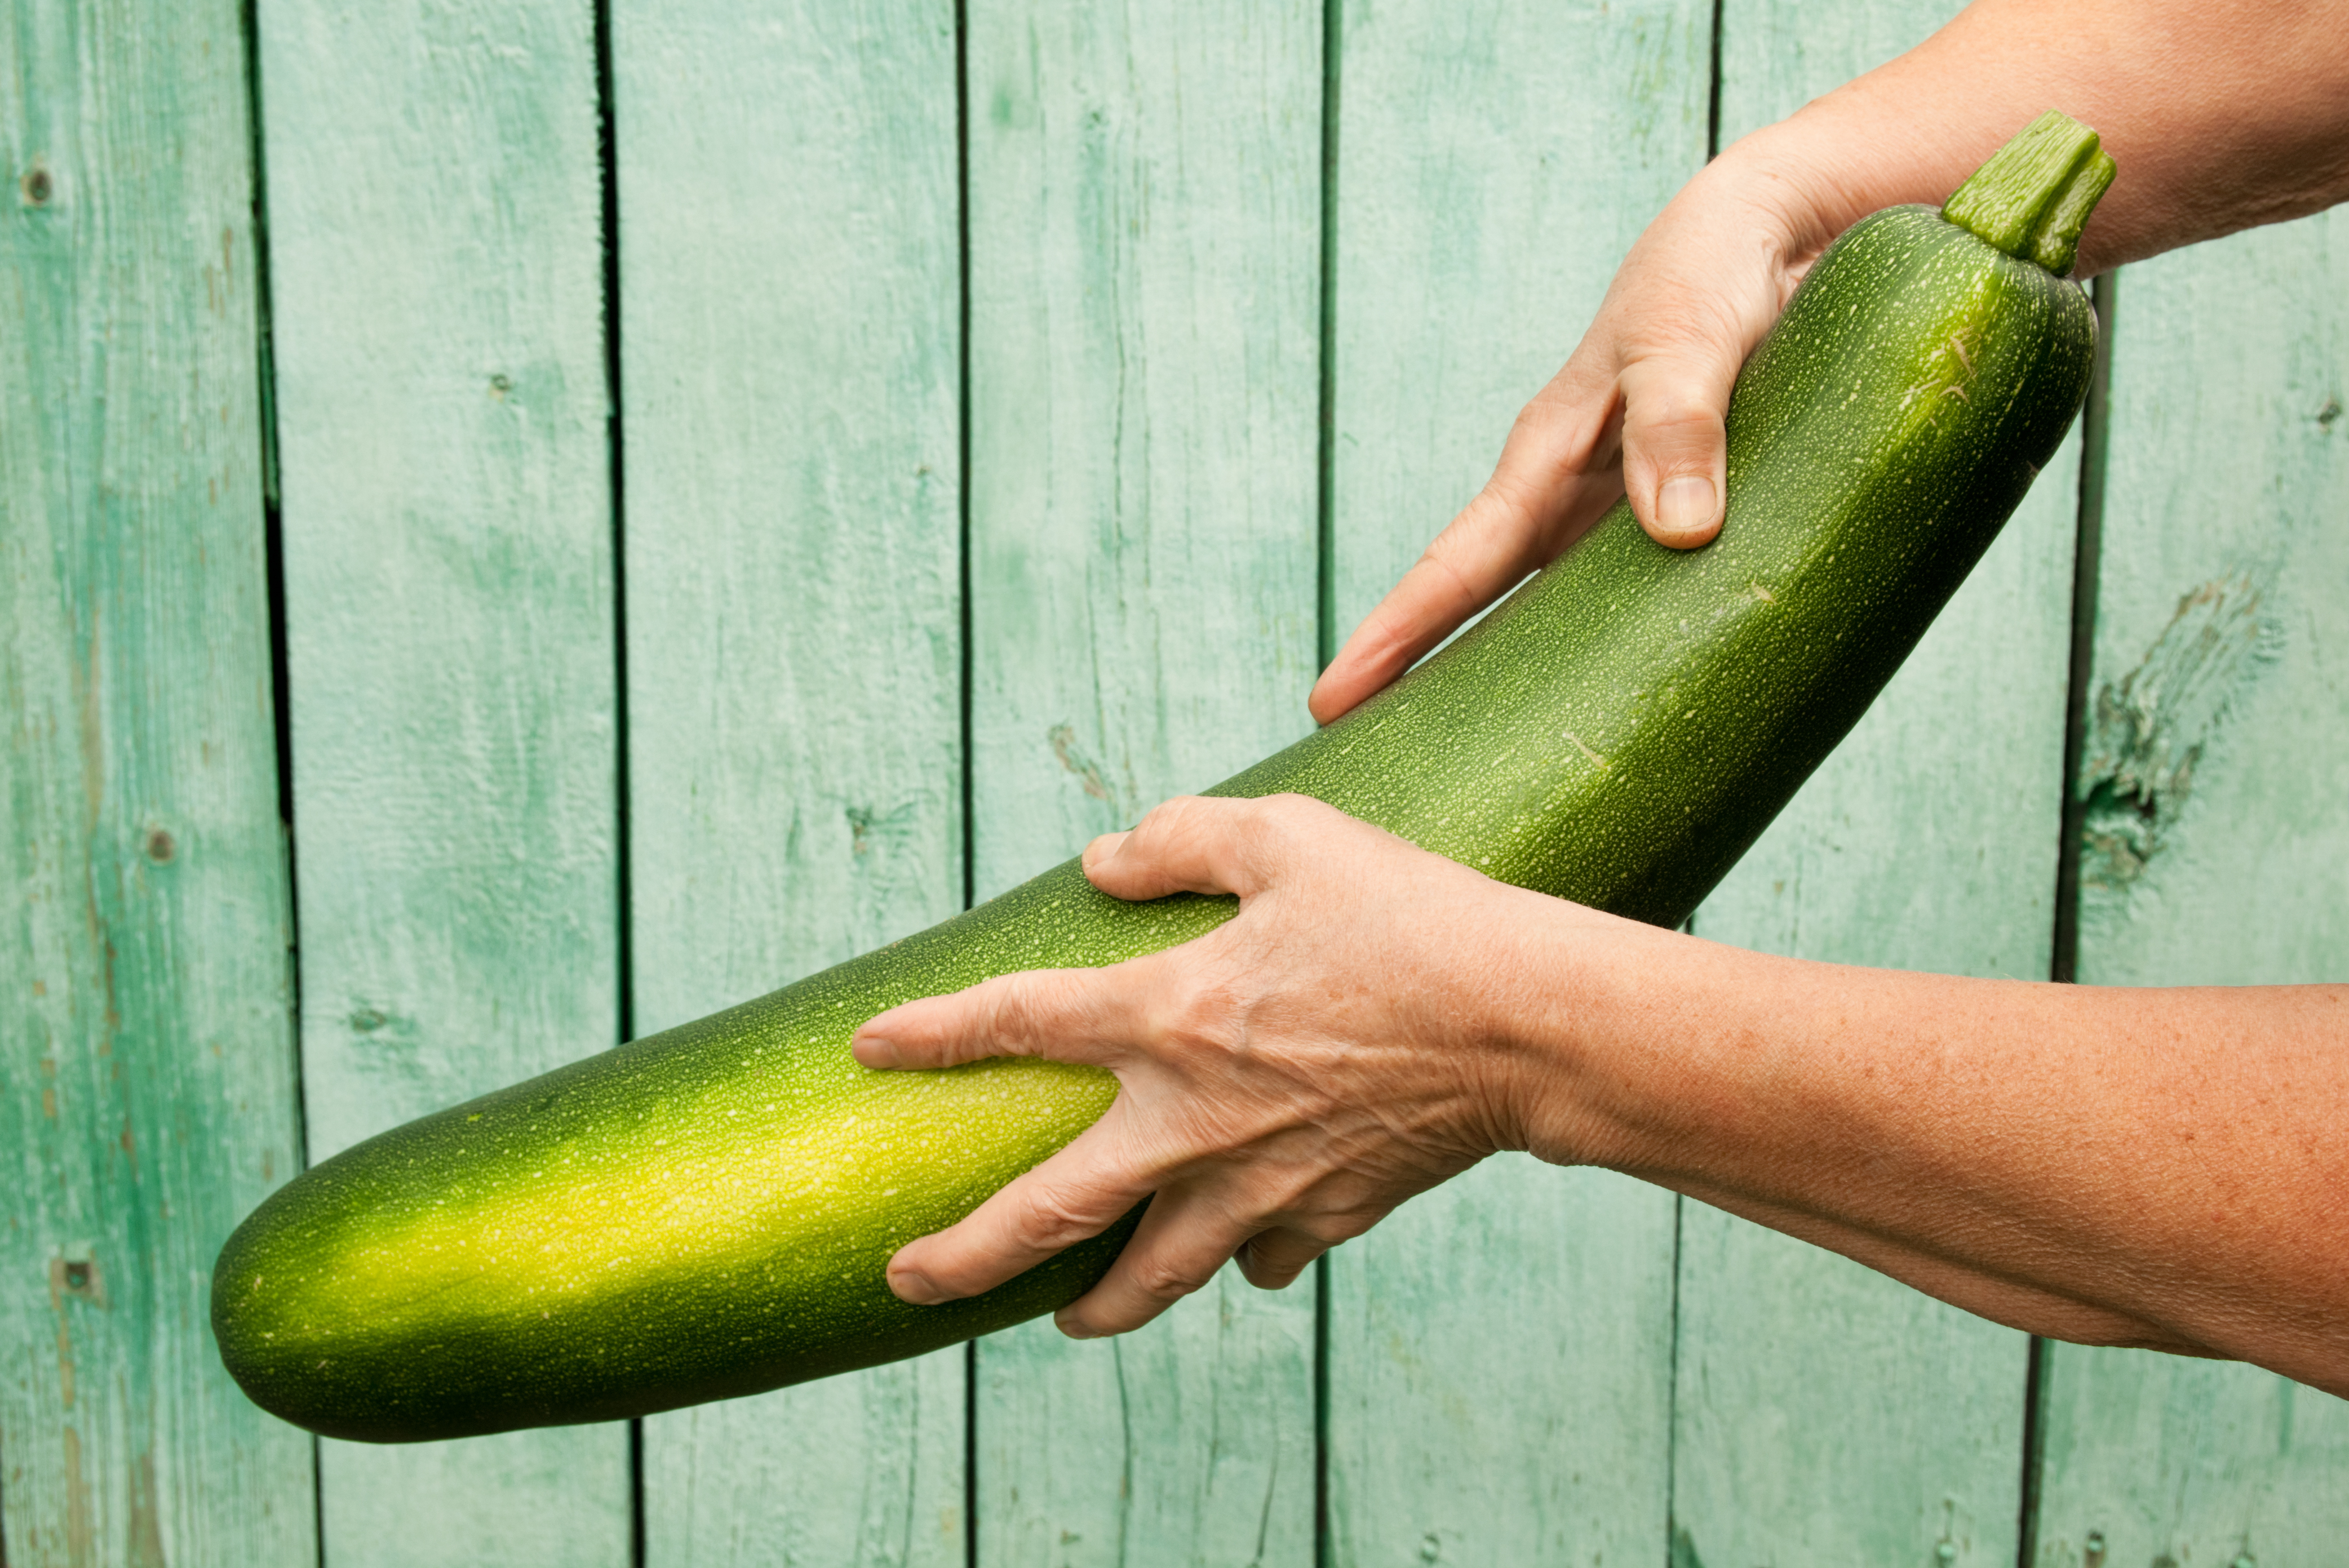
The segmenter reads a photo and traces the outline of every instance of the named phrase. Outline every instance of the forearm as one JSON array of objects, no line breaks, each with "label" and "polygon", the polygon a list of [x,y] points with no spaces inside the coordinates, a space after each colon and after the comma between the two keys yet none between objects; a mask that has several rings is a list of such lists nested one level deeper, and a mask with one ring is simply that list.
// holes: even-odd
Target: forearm
[{"label": "forearm", "polygon": [[1839,1253],[1977,1315],[2046,1336],[2081,1344],[2153,1349],[2175,1354],[2210,1356],[2216,1353],[2159,1326],[2147,1323],[2110,1307],[1989,1274],[1980,1268],[1814,1214],[1763,1202],[1740,1193],[1690,1181],[1678,1188],[1687,1195],[1801,1241]]},{"label": "forearm", "polygon": [[1684,1191],[1839,1250],[1983,1315],[2059,1337],[2194,1350],[2252,1360],[2335,1392],[2349,1393],[2349,1142],[2340,1131],[2349,1102],[2349,987],[2118,991],[1899,974],[1775,959],[1619,923],[1603,930],[1568,918],[1524,938],[1551,953],[1550,979],[1509,1025],[1529,1146],[1547,1158],[1607,1165]]},{"label": "forearm", "polygon": [[2044,110],[2055,108],[2096,128],[2121,173],[2083,237],[2078,276],[2199,240],[2321,210],[2349,196],[2349,3],[2214,5],[2207,0],[1979,0],[1926,43],[1735,146],[1721,174],[1749,173],[1785,185],[1785,211],[1802,219],[1818,247],[1867,212],[1906,201],[1940,202],[2014,131]]}]

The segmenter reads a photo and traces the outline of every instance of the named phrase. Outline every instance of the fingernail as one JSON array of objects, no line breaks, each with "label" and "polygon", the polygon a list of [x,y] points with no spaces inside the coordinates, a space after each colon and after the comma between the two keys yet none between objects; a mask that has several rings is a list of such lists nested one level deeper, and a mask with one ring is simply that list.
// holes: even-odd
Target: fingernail
[{"label": "fingernail", "polygon": [[1695,531],[1712,523],[1715,508],[1715,489],[1708,478],[1684,474],[1668,480],[1660,490],[1657,502],[1657,521],[1665,531],[1677,533]]},{"label": "fingernail", "polygon": [[897,1047],[890,1040],[876,1037],[859,1037],[852,1042],[852,1054],[860,1065],[873,1069],[897,1066],[900,1058]]},{"label": "fingernail", "polygon": [[891,1291],[902,1300],[913,1305],[936,1305],[947,1298],[927,1276],[912,1270],[891,1269],[886,1276]]},{"label": "fingernail", "polygon": [[1082,855],[1082,864],[1089,869],[1115,853],[1130,835],[1129,830],[1100,835],[1088,844]]},{"label": "fingernail", "polygon": [[1066,1337],[1081,1340],[1087,1340],[1101,1336],[1092,1330],[1071,1319],[1056,1315],[1055,1326]]}]

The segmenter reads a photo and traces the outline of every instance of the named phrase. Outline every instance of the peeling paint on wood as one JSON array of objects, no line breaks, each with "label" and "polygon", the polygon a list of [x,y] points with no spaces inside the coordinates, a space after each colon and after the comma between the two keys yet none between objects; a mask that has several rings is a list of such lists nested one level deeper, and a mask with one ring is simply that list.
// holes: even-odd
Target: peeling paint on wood
[{"label": "peeling paint on wood", "polygon": [[2270,589],[2266,572],[2235,569],[2182,595],[2176,614],[2138,663],[2095,691],[2077,788],[2085,804],[2082,885],[2103,892],[2118,892],[2136,881],[2180,815],[2189,796],[2195,767],[2261,667],[2279,659],[2283,634],[2280,621],[2265,609]]}]

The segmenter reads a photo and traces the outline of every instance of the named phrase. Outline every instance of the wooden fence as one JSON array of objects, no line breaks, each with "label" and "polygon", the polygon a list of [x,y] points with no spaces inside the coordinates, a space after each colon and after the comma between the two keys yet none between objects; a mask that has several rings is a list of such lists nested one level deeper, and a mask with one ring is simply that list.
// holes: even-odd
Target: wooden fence
[{"label": "wooden fence", "polygon": [[[1283,1295],[1224,1279],[1143,1334],[1080,1346],[1037,1324],[913,1363],[643,1421],[402,1449],[315,1441],[243,1401],[205,1331],[209,1264],[233,1222],[302,1164],[396,1121],[760,992],[946,915],[1299,734],[1317,663],[1481,480],[1515,409],[1562,361],[1634,234],[1716,146],[1921,38],[1950,0],[1617,0],[1572,7],[1398,0],[1060,7],[1032,0],[15,0],[0,33],[0,680],[7,727],[0,1008],[0,1512],[7,1564],[37,1565],[1375,1564],[2182,1568],[2349,1563],[2349,1405],[2245,1367],[2033,1343],[1825,1254],[1632,1181],[1501,1158],[1417,1202]],[[2337,212],[2129,268],[2105,284],[2110,390],[1865,725],[1697,919],[1722,940],[1861,963],[2117,983],[2342,978],[2349,930],[2349,218]]]}]

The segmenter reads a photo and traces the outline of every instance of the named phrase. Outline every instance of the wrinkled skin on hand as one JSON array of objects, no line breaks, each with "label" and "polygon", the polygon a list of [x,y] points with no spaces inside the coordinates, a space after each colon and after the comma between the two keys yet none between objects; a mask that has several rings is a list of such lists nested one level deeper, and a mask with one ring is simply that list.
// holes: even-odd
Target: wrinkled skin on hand
[{"label": "wrinkled skin on hand", "polygon": [[1103,1067],[1118,1078],[1121,1093],[1101,1121],[949,1231],[906,1245],[890,1264],[891,1287],[917,1304],[975,1295],[1110,1223],[1150,1193],[1157,1195],[1110,1274],[1058,1316],[1062,1330],[1081,1338],[1134,1329],[1206,1282],[1230,1258],[1260,1287],[1285,1287],[1327,1248],[1365,1232],[1396,1205],[1501,1149],[1525,1147],[1509,1078],[1521,1068],[1492,1025],[1491,999],[1509,994],[1519,900],[1572,908],[1505,885],[1301,796],[1255,800],[1181,799],[1155,809],[1133,831],[1097,839],[1084,855],[1088,877],[1115,897],[1144,900],[1183,891],[1238,895],[1239,913],[1215,932],[1173,950],[1100,969],[1026,972],[882,1013],[857,1033],[854,1054],[868,1068],[931,1068],[996,1056],[1031,1055]]}]

